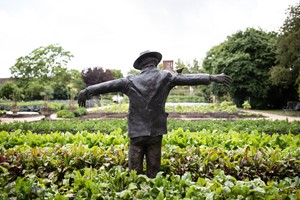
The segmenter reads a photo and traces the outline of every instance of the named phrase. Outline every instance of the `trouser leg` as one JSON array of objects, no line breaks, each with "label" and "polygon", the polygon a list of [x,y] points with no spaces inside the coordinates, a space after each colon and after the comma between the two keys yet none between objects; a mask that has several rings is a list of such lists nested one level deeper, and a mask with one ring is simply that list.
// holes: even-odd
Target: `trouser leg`
[{"label": "trouser leg", "polygon": [[155,178],[155,177],[160,170],[161,164],[161,152],[162,140],[162,136],[157,136],[155,137],[151,137],[151,138],[148,142],[148,144],[146,148],[146,160],[147,168],[146,175],[150,178]]},{"label": "trouser leg", "polygon": [[138,171],[137,172],[137,174],[142,174],[143,172],[143,160],[145,152],[145,148],[143,144],[144,143],[140,141],[140,138],[132,138],[131,140],[130,138],[129,150],[128,163],[129,171],[134,170]]}]

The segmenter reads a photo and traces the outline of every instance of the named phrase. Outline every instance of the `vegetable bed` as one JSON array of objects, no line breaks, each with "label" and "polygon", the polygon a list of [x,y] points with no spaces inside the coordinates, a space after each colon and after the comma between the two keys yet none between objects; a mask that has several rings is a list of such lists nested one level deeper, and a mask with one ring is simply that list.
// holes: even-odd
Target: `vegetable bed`
[{"label": "vegetable bed", "polygon": [[299,199],[300,193],[300,146],[299,123],[283,121],[277,121],[273,122],[264,120],[255,121],[251,120],[241,121],[196,121],[190,122],[175,120],[169,120],[169,132],[163,137],[162,160],[161,172],[154,179],[150,179],[143,175],[137,175],[133,172],[128,173],[127,163],[128,143],[126,120],[86,121],[71,121],[51,122],[1,124],[0,139],[0,199]]}]

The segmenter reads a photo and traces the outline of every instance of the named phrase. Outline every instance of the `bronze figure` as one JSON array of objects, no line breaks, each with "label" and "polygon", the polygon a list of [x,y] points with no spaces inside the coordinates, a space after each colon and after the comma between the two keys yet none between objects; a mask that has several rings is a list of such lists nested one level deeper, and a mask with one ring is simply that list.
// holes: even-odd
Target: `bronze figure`
[{"label": "bronze figure", "polygon": [[232,79],[224,74],[213,75],[205,74],[174,74],[165,70],[159,70],[157,67],[163,56],[158,52],[150,51],[146,51],[141,53],[139,57],[135,61],[133,65],[136,69],[141,70],[140,74],[105,82],[90,86],[80,92],[78,98],[78,102],[80,106],[85,106],[85,102],[90,96],[113,92],[121,92],[125,94],[129,97],[128,130],[128,135],[130,139],[129,150],[129,170],[136,170],[138,174],[143,173],[143,165],[144,155],[146,158],[146,175],[151,178],[155,177],[160,170],[161,162],[161,152],[162,136],[167,133],[167,118],[168,114],[165,111],[165,104],[169,93],[171,89],[178,85],[207,85],[212,82],[221,83],[227,86],[231,85]]}]

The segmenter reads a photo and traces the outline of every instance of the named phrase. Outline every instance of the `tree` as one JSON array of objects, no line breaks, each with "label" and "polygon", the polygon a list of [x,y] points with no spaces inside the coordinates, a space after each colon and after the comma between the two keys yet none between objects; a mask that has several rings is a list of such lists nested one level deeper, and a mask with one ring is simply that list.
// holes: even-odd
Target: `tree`
[{"label": "tree", "polygon": [[82,76],[83,81],[85,82],[86,86],[88,86],[100,83],[107,81],[112,80],[114,79],[114,75],[113,71],[106,69],[108,70],[104,70],[102,67],[96,67],[92,68],[87,68],[86,70],[82,70],[81,74]]},{"label": "tree", "polygon": [[86,86],[81,76],[81,72],[78,70],[73,69],[69,71],[71,78],[70,82],[74,85],[73,86],[79,90],[81,90],[85,88]]},{"label": "tree", "polygon": [[54,90],[52,86],[51,85],[47,85],[43,87],[43,91],[39,94],[42,96],[43,96],[45,101],[48,101],[51,97],[52,99],[52,96],[54,92]]},{"label": "tree", "polygon": [[140,73],[140,70],[132,69],[128,72],[127,71],[127,75],[136,75]]},{"label": "tree", "polygon": [[[206,72],[213,74],[224,73],[229,75],[233,78],[233,83],[230,89],[230,93],[235,103],[240,107],[244,101],[249,100],[252,107],[255,108],[265,108],[268,106],[273,106],[276,101],[271,99],[276,95],[271,93],[272,91],[272,86],[269,77],[269,71],[271,67],[275,65],[276,47],[275,48],[276,38],[276,33],[272,32],[267,32],[260,30],[249,28],[244,31],[240,31],[230,36],[222,43],[214,47],[209,51],[207,53],[206,57],[203,62],[203,67]],[[213,93],[218,96],[226,94],[226,90],[221,86],[213,83],[210,89]]]},{"label": "tree", "polygon": [[44,88],[44,83],[41,81],[37,79],[31,79],[24,90],[25,96],[26,97],[25,100],[40,100],[42,99],[42,95]]},{"label": "tree", "polygon": [[277,44],[277,53],[278,51],[277,58],[278,64],[274,66],[271,70],[271,79],[274,85],[288,89],[289,89],[290,99],[288,100],[299,100],[300,96],[300,3],[289,7],[287,11],[288,15],[282,26],[278,37]]},{"label": "tree", "polygon": [[23,91],[18,87],[16,83],[12,81],[8,81],[1,85],[0,92],[1,97],[11,100],[16,101],[20,100],[23,95]]},{"label": "tree", "polygon": [[[84,89],[86,86],[81,76],[81,74],[79,70],[78,70],[72,69],[74,70],[70,70],[71,78],[67,88],[67,91],[70,99],[74,98],[80,90]],[[76,95],[75,93],[76,91]],[[73,98],[72,96],[73,94]]]},{"label": "tree", "polygon": [[50,45],[45,47],[40,47],[34,50],[26,56],[21,56],[23,57],[18,58],[16,64],[10,68],[13,77],[21,79],[25,79],[27,80],[31,78],[36,78],[47,82],[51,78],[58,77],[65,72],[67,64],[73,56],[69,51],[66,51],[61,47],[57,45]]},{"label": "tree", "polygon": [[177,69],[184,68],[186,68],[186,66],[183,61],[180,60],[182,59],[178,59],[175,63]]},{"label": "tree", "polygon": [[191,64],[189,64],[187,65],[188,71],[188,72],[192,74],[203,73],[203,70],[201,65],[200,65],[198,60],[194,59],[193,62],[192,66]]},{"label": "tree", "polygon": [[[17,84],[24,89],[26,96],[26,100],[32,100],[43,99],[42,95],[45,91],[46,86],[51,86],[54,90],[53,98],[58,99],[67,99],[68,95],[67,84],[74,80],[74,71],[67,69],[67,65],[73,56],[69,51],[64,50],[61,46],[55,45],[49,45],[44,47],[43,46],[33,50],[32,52],[25,56],[18,58],[16,64],[10,68],[12,74],[17,80]],[[77,71],[77,76],[75,76],[79,83],[81,78],[79,71]],[[78,82],[77,86],[81,89],[84,87],[81,79],[80,85]]]},{"label": "tree", "polygon": [[113,72],[113,79],[116,79],[123,78],[123,74],[122,74],[121,70],[113,69],[110,70]]}]

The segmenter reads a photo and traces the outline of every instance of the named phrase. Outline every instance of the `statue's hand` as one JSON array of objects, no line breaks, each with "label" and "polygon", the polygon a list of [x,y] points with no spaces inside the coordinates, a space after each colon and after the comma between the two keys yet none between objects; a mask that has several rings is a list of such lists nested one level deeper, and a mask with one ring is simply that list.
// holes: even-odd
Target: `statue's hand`
[{"label": "statue's hand", "polygon": [[224,84],[224,85],[229,87],[231,85],[232,81],[231,77],[229,77],[229,76],[222,73],[223,74],[211,75],[210,74],[211,78],[211,79],[213,82],[220,83]]},{"label": "statue's hand", "polygon": [[81,90],[78,95],[78,105],[81,107],[85,107],[86,105],[86,101],[88,97],[87,94],[87,90],[85,89],[83,90]]}]

